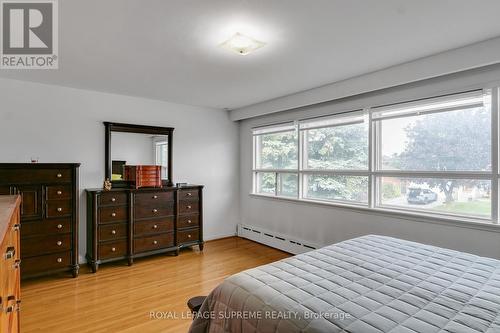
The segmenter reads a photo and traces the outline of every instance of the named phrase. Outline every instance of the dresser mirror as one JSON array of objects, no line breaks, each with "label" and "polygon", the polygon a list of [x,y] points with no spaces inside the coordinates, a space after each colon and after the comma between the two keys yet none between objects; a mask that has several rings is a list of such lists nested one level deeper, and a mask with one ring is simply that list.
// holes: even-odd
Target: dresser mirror
[{"label": "dresser mirror", "polygon": [[105,162],[106,177],[112,181],[114,187],[124,187],[128,186],[128,182],[124,178],[124,170],[125,166],[134,165],[155,165],[161,167],[161,174],[162,184],[166,186],[172,186],[172,150],[173,128],[118,123],[104,122],[105,128]]}]

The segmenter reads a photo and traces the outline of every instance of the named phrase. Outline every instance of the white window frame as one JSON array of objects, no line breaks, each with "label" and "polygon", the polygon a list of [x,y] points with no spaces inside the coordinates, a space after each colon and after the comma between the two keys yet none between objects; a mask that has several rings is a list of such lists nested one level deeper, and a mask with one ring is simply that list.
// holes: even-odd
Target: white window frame
[{"label": "white window frame", "polygon": [[[273,197],[310,203],[322,203],[335,206],[402,215],[409,215],[434,219],[450,220],[464,222],[480,222],[498,225],[500,167],[498,159],[499,153],[499,91],[499,87],[488,89],[477,89],[471,92],[459,93],[433,98],[427,98],[415,101],[415,105],[422,105],[422,101],[446,97],[462,97],[467,98],[470,94],[474,95],[480,92],[484,94],[489,91],[491,95],[491,171],[418,171],[380,170],[377,165],[380,140],[380,131],[377,127],[380,123],[373,119],[384,106],[371,107],[360,110],[356,110],[325,116],[333,119],[355,112],[364,112],[368,123],[368,170],[315,170],[306,168],[305,152],[306,146],[304,135],[298,124],[305,121],[311,121],[311,118],[295,120],[298,142],[298,162],[297,169],[272,169],[256,169],[256,146],[255,133],[253,140],[253,151],[252,168],[253,180],[252,195],[269,197]],[[436,212],[384,205],[378,205],[379,191],[376,182],[383,177],[400,177],[413,178],[423,177],[430,178],[455,178],[479,180],[486,180],[491,182],[491,218],[462,215],[444,212]],[[305,196],[305,177],[310,174],[368,176],[368,203],[357,203],[352,201],[311,199]],[[278,196],[277,187],[274,195],[269,195],[257,193],[256,176],[258,172],[276,172],[276,180],[279,173],[296,173],[298,177],[298,194],[296,198]],[[444,112],[453,110],[452,104]],[[428,113],[435,110],[424,110],[420,112]],[[254,132],[262,127],[252,128]],[[319,128],[331,126],[320,126]]]},{"label": "white window frame", "polygon": [[[297,131],[297,122],[286,122],[270,125],[257,127],[252,129],[252,144],[253,148],[252,169],[253,188],[252,192],[256,195],[288,198],[294,198],[289,196],[280,196],[278,191],[279,175],[282,174],[297,174],[298,177],[298,167],[300,159],[300,153],[297,151],[297,164],[296,168],[287,169],[267,168],[258,168],[260,155],[258,153],[260,150],[258,137],[261,135],[270,134],[285,133],[293,131]],[[275,173],[275,183],[274,194],[258,193],[258,173]],[[297,183],[298,189],[295,198],[297,200],[300,196],[300,181],[298,178]],[[297,142],[297,148],[299,151],[300,147],[299,142]]]}]

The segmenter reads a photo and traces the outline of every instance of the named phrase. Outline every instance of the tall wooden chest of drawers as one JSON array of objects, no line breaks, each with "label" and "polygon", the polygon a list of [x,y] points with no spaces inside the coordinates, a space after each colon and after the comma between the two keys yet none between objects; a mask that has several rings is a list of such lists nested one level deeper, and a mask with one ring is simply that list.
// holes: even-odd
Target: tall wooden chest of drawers
[{"label": "tall wooden chest of drawers", "polygon": [[19,254],[20,246],[20,209],[21,201],[20,196],[0,196],[0,293],[0,332],[7,332],[12,333],[20,331],[19,325],[20,295],[20,258]]},{"label": "tall wooden chest of drawers", "polygon": [[99,264],[113,261],[126,259],[130,266],[133,262],[134,258],[166,252],[173,252],[178,254],[180,248],[197,245],[203,250],[202,203],[202,186],[194,185],[180,188],[174,187],[132,189],[118,188],[107,191],[100,189],[87,189],[87,260],[95,273]]},{"label": "tall wooden chest of drawers", "polygon": [[21,274],[22,278],[42,275],[69,270],[75,278],[78,274],[79,269],[78,260],[78,209],[79,187],[79,164],[74,163],[70,164],[36,163],[37,164],[0,163],[0,194],[18,194],[22,197],[21,210]]}]

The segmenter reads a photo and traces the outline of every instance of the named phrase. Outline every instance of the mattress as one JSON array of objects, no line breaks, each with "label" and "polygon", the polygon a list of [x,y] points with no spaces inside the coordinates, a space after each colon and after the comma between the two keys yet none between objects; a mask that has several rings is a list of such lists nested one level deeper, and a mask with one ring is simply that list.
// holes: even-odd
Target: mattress
[{"label": "mattress", "polygon": [[424,333],[441,332],[500,332],[500,261],[460,252],[383,236],[368,235],[339,243],[239,273],[228,278],[210,293],[192,324],[189,332],[343,332],[360,333],[381,332]]}]

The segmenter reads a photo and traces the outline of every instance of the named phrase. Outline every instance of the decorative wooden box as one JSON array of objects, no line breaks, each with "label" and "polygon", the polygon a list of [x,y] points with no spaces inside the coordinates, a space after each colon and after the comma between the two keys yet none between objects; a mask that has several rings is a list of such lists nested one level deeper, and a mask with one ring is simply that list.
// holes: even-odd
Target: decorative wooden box
[{"label": "decorative wooden box", "polygon": [[136,189],[144,187],[151,187],[160,188],[162,187],[161,174],[161,166],[141,165],[134,166],[126,165],[124,168],[124,180],[131,182],[132,186]]}]

